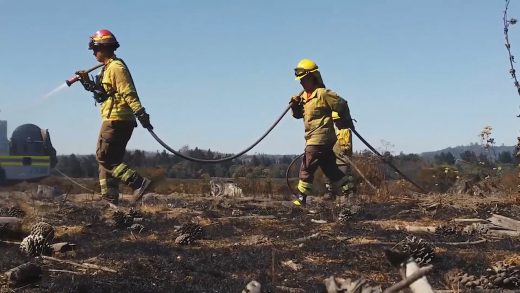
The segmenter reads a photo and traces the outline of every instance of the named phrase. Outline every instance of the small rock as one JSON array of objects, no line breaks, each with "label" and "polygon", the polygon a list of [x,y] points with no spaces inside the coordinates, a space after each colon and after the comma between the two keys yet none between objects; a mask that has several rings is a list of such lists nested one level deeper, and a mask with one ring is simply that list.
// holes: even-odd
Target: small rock
[{"label": "small rock", "polygon": [[258,281],[254,280],[250,282],[246,285],[246,286],[244,290],[242,290],[242,293],[261,293],[261,285]]},{"label": "small rock", "polygon": [[294,271],[298,271],[302,269],[303,267],[303,265],[295,263],[293,260],[289,260],[287,261],[282,261],[282,266],[288,267]]}]

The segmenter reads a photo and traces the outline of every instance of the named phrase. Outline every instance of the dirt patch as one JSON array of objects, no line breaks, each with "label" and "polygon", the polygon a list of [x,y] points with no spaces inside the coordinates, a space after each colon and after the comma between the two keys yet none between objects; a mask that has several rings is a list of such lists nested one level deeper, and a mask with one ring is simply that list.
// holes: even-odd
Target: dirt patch
[{"label": "dirt patch", "polygon": [[[261,283],[265,292],[277,292],[277,286],[299,288],[307,292],[321,292],[323,280],[331,275],[353,278],[365,277],[384,288],[399,280],[399,274],[385,261],[384,250],[393,247],[410,233],[394,228],[407,225],[436,226],[448,222],[455,217],[478,217],[494,205],[506,212],[504,216],[517,216],[518,206],[495,203],[508,201],[503,198],[469,198],[446,195],[394,198],[384,202],[361,203],[361,212],[349,221],[341,223],[337,221],[340,209],[332,204],[316,200],[313,206],[306,210],[292,208],[280,200],[265,197],[245,198],[220,198],[180,195],[155,195],[138,208],[142,216],[138,223],[145,227],[138,233],[127,228],[117,228],[112,218],[113,210],[95,196],[79,194],[40,200],[29,192],[0,192],[0,207],[18,206],[25,212],[22,234],[0,234],[2,240],[19,241],[28,233],[32,224],[44,220],[56,228],[56,242],[67,241],[78,245],[75,251],[54,255],[59,258],[81,263],[90,263],[113,269],[116,273],[81,268],[49,261],[37,260],[45,269],[41,281],[26,288],[24,292],[239,292],[253,279]],[[434,270],[429,280],[436,289],[448,289],[444,275],[451,270],[463,270],[477,275],[498,260],[513,259],[520,248],[518,239],[507,239],[466,247],[452,247],[435,243],[445,240],[432,233],[413,233],[435,246]],[[33,259],[22,255],[15,244],[0,242],[0,273]],[[174,244],[179,234],[179,227],[189,223],[198,224],[205,232],[190,245]],[[126,214],[131,210],[126,195],[121,208]],[[0,282],[0,292],[8,292],[5,277]],[[284,264],[289,261],[299,265],[297,271]],[[76,274],[52,270],[72,271]]]}]

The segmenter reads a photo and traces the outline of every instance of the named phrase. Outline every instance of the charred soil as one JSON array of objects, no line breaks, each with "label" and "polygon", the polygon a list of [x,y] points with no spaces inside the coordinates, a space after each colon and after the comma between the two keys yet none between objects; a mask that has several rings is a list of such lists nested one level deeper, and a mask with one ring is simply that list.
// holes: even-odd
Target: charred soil
[{"label": "charred soil", "polygon": [[[172,194],[168,195],[150,194],[144,197],[143,203],[130,211],[130,196],[124,196],[119,210],[129,217],[126,225],[116,225],[114,218],[115,210],[92,194],[70,194],[38,199],[30,190],[31,184],[27,184],[25,191],[0,191],[0,208],[17,207],[24,212],[21,230],[17,233],[0,232],[0,274],[29,260],[42,266],[43,274],[40,280],[24,288],[24,292],[240,292],[249,281],[255,280],[261,283],[263,292],[281,292],[287,288],[297,288],[304,292],[323,292],[323,280],[332,275],[345,278],[365,278],[385,288],[400,280],[398,271],[386,261],[384,251],[394,246],[411,233],[397,228],[409,226],[431,226],[448,225],[453,218],[484,218],[492,211],[519,220],[518,207],[504,198],[488,198],[454,195],[407,196],[365,200],[360,203],[361,211],[347,221],[337,221],[341,208],[332,203],[315,199],[309,208],[303,209],[291,207],[283,196],[220,198],[203,195]],[[432,262],[434,270],[429,279],[435,289],[449,289],[446,279],[446,273],[459,270],[478,275],[498,261],[513,260],[520,249],[520,242],[514,238],[496,239],[482,244],[455,246],[445,245],[446,240],[463,242],[478,239],[452,236],[445,238],[439,233],[415,232],[415,236],[420,237],[434,246],[435,256]],[[69,242],[77,245],[71,252],[55,253],[53,257],[77,263],[94,264],[117,272],[75,266],[42,258],[24,256],[16,243],[29,234],[32,225],[43,220],[55,228],[54,242]],[[11,292],[3,275],[0,279],[0,292]],[[177,240],[182,235],[191,241]]]}]

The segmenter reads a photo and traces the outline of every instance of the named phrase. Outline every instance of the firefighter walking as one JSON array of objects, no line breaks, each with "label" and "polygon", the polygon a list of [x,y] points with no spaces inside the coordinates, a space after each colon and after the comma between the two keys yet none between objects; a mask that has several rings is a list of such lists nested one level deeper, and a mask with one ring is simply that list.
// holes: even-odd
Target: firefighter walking
[{"label": "firefighter walking", "polygon": [[312,190],[315,170],[320,167],[325,175],[330,181],[333,189],[342,195],[350,195],[354,187],[350,176],[346,176],[337,166],[333,148],[337,140],[332,114],[334,112],[338,113],[336,124],[345,129],[349,128],[354,129],[347,102],[334,92],[326,88],[316,63],[308,59],[302,59],[294,69],[296,78],[303,87],[302,93],[292,97],[290,102],[293,117],[297,119],[303,119],[304,124],[306,145],[299,176],[298,191],[298,198],[292,202],[297,206],[305,205],[308,197]]},{"label": "firefighter walking", "polygon": [[[345,175],[349,177],[348,179],[351,186],[349,186],[349,192],[354,193],[356,188],[352,172],[352,169],[349,162],[352,160],[353,151],[352,138],[352,134],[351,129],[342,124],[342,120],[337,112],[332,112],[332,118],[334,123],[337,140],[333,147],[333,151],[336,157],[336,163],[338,167]],[[325,199],[335,199],[336,194],[329,179],[325,184],[326,192],[324,196]]]},{"label": "firefighter walking", "polygon": [[141,103],[129,70],[124,61],[115,55],[115,51],[119,46],[117,39],[110,31],[104,29],[96,32],[90,37],[89,47],[97,61],[104,64],[100,73],[93,81],[84,70],[76,73],[85,89],[93,94],[95,101],[101,105],[100,109],[102,122],[97,143],[96,158],[99,165],[99,180],[102,198],[113,204],[119,204],[119,180],[134,190],[134,202],[140,200],[150,184],[150,180],[140,175],[133,169],[123,163],[126,147],[135,127],[137,128],[136,117],[144,128],[153,129],[149,117]]}]

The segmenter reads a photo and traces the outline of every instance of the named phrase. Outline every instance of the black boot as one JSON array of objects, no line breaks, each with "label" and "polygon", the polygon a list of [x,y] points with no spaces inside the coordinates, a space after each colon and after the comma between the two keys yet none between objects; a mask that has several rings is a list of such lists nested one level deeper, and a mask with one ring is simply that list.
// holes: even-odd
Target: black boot
[{"label": "black boot", "polygon": [[133,191],[134,196],[133,201],[135,203],[139,201],[145,193],[150,185],[151,184],[151,180],[147,178],[143,177],[142,177],[140,181],[140,184],[137,185],[138,187],[134,189],[134,193]]}]

